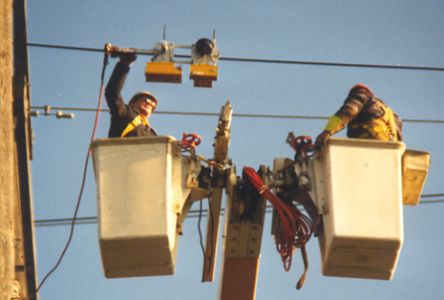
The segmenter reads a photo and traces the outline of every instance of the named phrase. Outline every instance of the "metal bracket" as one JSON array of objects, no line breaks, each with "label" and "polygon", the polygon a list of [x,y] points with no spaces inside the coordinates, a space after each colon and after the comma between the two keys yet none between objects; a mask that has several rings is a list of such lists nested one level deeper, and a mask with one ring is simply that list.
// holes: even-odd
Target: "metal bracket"
[{"label": "metal bracket", "polygon": [[[208,213],[204,263],[203,265],[202,282],[214,281],[214,275],[218,241],[219,222],[222,198],[222,189],[227,187],[229,184],[227,178],[232,181],[233,179],[231,175],[232,169],[226,167],[229,161],[228,156],[228,152],[230,137],[230,131],[232,111],[231,105],[228,100],[221,110],[213,146],[214,150],[214,161],[216,166],[224,166],[224,168],[213,167],[213,173],[214,179],[209,207],[211,211]],[[231,191],[226,193],[231,194]]]}]

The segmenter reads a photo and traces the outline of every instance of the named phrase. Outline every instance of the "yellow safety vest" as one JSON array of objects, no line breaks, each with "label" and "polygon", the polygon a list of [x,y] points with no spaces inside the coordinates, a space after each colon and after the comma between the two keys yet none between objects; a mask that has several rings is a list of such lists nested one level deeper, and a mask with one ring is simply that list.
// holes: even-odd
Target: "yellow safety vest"
[{"label": "yellow safety vest", "polygon": [[398,141],[397,126],[395,118],[394,113],[391,108],[383,103],[378,101],[378,103],[382,108],[385,112],[383,116],[369,121],[363,124],[353,124],[352,127],[354,129],[361,128],[365,130],[358,138],[371,138],[379,140],[388,141]]},{"label": "yellow safety vest", "polygon": [[149,126],[149,123],[147,119],[143,116],[139,114],[139,115],[132,120],[124,130],[121,135],[121,137],[125,137],[126,135],[132,131],[138,126],[142,124],[146,126]]}]

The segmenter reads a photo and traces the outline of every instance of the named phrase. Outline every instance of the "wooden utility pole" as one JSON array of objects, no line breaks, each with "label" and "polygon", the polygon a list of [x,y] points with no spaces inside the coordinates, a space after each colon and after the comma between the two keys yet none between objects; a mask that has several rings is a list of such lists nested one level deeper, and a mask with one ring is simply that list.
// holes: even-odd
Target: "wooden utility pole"
[{"label": "wooden utility pole", "polygon": [[31,159],[31,140],[29,114],[29,96],[26,25],[26,13],[25,0],[0,0],[0,299],[4,300],[25,298],[38,299],[34,296],[35,290],[35,281],[34,242],[31,199],[30,176],[29,160]]},{"label": "wooden utility pole", "polygon": [[14,266],[14,227],[13,200],[16,196],[14,193],[14,178],[15,170],[14,166],[13,145],[14,130],[13,121],[13,61],[12,26],[12,0],[1,0],[0,11],[0,117],[0,213],[0,299],[11,299],[14,295],[14,286],[18,285],[14,279],[15,275]]}]

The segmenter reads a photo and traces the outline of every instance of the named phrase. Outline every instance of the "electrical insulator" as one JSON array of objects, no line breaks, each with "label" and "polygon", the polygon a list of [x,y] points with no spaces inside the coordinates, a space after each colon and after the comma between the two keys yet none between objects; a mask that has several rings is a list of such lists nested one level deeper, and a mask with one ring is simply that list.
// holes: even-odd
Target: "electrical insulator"
[{"label": "electrical insulator", "polygon": [[39,111],[35,110],[30,112],[30,116],[35,117],[39,117],[40,113]]},{"label": "electrical insulator", "polygon": [[60,119],[61,118],[74,119],[75,117],[76,116],[72,113],[65,113],[62,111],[57,111],[56,114],[56,118]]},{"label": "electrical insulator", "polygon": [[49,115],[52,108],[50,107],[52,106],[46,105],[44,107],[44,115]]}]

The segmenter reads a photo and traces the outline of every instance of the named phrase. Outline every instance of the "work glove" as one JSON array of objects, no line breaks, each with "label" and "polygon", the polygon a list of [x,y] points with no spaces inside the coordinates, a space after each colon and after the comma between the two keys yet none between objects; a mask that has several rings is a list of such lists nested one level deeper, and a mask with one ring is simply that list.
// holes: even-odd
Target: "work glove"
[{"label": "work glove", "polygon": [[327,141],[330,137],[331,135],[329,131],[324,130],[322,133],[317,136],[315,143],[315,149],[319,151],[323,150],[323,149],[325,146]]}]

